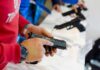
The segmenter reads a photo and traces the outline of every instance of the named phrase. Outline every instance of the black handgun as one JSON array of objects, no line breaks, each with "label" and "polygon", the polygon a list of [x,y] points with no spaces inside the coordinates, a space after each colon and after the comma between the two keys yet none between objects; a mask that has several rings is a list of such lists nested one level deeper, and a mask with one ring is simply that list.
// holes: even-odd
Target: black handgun
[{"label": "black handgun", "polygon": [[[53,38],[49,38],[41,35],[29,33],[29,38],[33,38],[36,37],[48,40],[52,42],[53,42],[54,45],[49,47],[61,49],[66,49],[67,43],[66,45],[66,41]],[[44,45],[44,47],[48,46],[49,45]]]},{"label": "black handgun", "polygon": [[[54,45],[53,46],[44,45],[45,50],[47,47],[48,46],[48,50],[51,51],[51,48],[49,47],[61,49],[63,50],[66,49],[67,44],[66,43],[64,40],[60,40],[52,38],[49,38],[41,35],[35,34],[34,34],[30,32],[29,34],[28,32],[28,36],[30,36],[27,38],[35,38],[33,37],[37,38],[35,37],[40,38],[42,38],[50,41],[53,42]],[[23,56],[22,59],[23,57],[23,61],[25,59],[28,53],[26,49],[27,48],[22,47],[22,52],[21,52]],[[33,62],[26,62],[29,64],[37,64],[39,62],[37,61]]]},{"label": "black handgun", "polygon": [[[87,7],[81,6],[79,7],[81,8],[85,11],[89,10],[88,9]],[[70,8],[74,5],[67,5],[68,8]]]},{"label": "black handgun", "polygon": [[78,6],[77,11],[76,13],[75,10],[71,10],[67,12],[61,14],[64,16],[67,16],[73,14],[74,13],[79,17],[85,20],[86,19],[84,15],[80,12],[83,10],[79,7]]},{"label": "black handgun", "polygon": [[[70,21],[60,25],[56,25],[54,28],[56,29],[60,29],[67,28],[67,30],[71,29],[75,27],[77,27],[78,28],[80,32],[82,32],[86,30],[84,26],[81,24],[79,23],[84,19],[82,19],[78,17],[76,17],[76,18]],[[70,28],[68,28],[68,27],[69,27]]]}]

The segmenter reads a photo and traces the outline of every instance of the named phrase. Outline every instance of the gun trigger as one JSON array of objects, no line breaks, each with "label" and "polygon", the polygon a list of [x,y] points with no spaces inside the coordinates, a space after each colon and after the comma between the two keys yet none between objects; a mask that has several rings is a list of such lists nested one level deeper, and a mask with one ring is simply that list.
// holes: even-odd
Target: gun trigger
[{"label": "gun trigger", "polygon": [[73,28],[75,28],[71,26],[66,28],[68,29],[66,30],[69,30]]}]

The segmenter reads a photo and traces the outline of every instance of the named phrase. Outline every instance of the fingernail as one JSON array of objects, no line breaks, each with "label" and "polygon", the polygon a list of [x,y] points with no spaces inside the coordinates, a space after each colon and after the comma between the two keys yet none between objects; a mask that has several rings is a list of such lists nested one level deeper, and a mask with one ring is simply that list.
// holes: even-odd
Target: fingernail
[{"label": "fingernail", "polygon": [[51,42],[48,42],[47,45],[51,46],[55,45]]}]

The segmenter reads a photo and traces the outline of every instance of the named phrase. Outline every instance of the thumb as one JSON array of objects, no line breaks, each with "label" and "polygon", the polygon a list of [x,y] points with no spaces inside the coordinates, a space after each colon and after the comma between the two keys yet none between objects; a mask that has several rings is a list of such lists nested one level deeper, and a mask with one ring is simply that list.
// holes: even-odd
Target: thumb
[{"label": "thumb", "polygon": [[51,43],[50,41],[45,39],[41,39],[42,41],[43,46],[44,45],[53,46],[54,45],[52,41]]},{"label": "thumb", "polygon": [[76,5],[75,4],[72,8],[77,14],[78,11],[77,10],[78,6]]},{"label": "thumb", "polygon": [[46,30],[47,29],[42,28],[42,35],[49,37],[53,37],[51,33]]}]

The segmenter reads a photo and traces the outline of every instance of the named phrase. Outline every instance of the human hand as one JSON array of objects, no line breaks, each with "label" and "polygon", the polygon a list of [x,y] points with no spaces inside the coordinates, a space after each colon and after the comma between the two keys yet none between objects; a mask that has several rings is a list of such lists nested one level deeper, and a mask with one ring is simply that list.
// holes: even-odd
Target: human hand
[{"label": "human hand", "polygon": [[31,33],[41,35],[52,38],[53,37],[51,33],[48,32],[48,31],[41,27],[33,25],[34,24],[28,24],[26,29],[24,30],[24,34],[27,39],[29,37],[29,33]]},{"label": "human hand", "polygon": [[59,4],[55,4],[53,7],[54,11],[55,9],[56,11],[61,13],[61,10]]},{"label": "human hand", "polygon": [[53,56],[54,54],[55,52],[56,54],[56,49],[51,47],[48,47],[51,48],[51,50],[49,50],[47,46],[44,50],[44,46],[43,48],[44,45],[52,46],[53,44],[53,43],[47,40],[38,38],[32,38],[27,40],[26,40],[21,43],[21,45],[27,49],[28,54],[26,58],[26,62],[32,62],[37,61],[41,61],[41,60],[43,56],[43,54],[46,54],[48,56],[49,55]]}]

